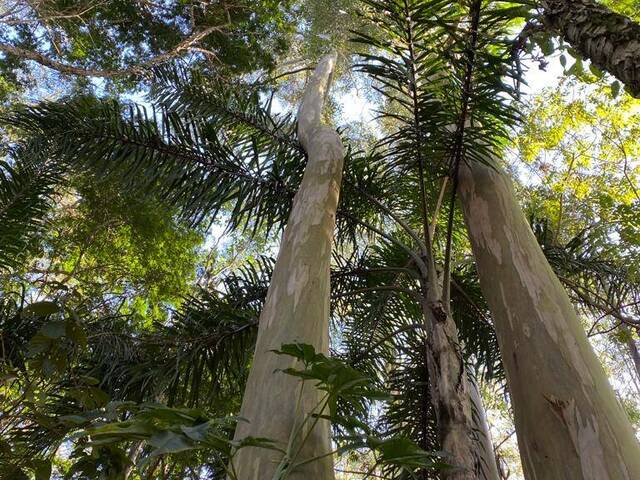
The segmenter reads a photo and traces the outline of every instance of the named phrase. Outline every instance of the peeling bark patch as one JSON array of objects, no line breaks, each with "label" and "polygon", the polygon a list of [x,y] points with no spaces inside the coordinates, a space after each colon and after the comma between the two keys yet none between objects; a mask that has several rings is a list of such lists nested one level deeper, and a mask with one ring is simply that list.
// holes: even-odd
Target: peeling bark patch
[{"label": "peeling bark patch", "polygon": [[574,398],[566,401],[550,396],[545,396],[546,401],[549,403],[554,413],[566,426],[573,444],[581,463],[583,478],[586,480],[598,480],[613,479],[608,473],[605,462],[605,454],[602,448],[602,444],[599,434],[598,422],[596,418],[587,417],[583,418],[577,407]]},{"label": "peeling bark patch", "polygon": [[499,264],[502,263],[502,249],[500,244],[494,237],[491,226],[488,202],[480,197],[474,190],[471,194],[471,199],[469,203],[469,209],[471,214],[468,216],[469,228],[477,235],[477,239],[483,243],[487,250],[491,252]]},{"label": "peeling bark patch", "polygon": [[270,328],[274,317],[274,312],[276,311],[276,307],[277,299],[279,298],[278,293],[278,285],[273,283],[272,283],[268,291],[268,297],[266,300],[264,308],[260,317],[261,321],[266,322],[265,327],[266,329]]},{"label": "peeling bark patch", "polygon": [[295,236],[292,240],[297,244],[305,241],[308,235],[308,227],[316,225],[320,225],[327,214],[327,200],[330,196],[331,178],[327,177],[324,178],[315,178],[315,184],[311,185],[303,185],[308,188],[303,189],[299,197],[294,199],[296,207],[291,216],[290,223],[294,226],[303,225],[295,231]]},{"label": "peeling bark patch", "polygon": [[[562,300],[552,291],[558,287],[552,276],[553,272],[549,269],[545,268],[546,264],[536,260],[540,257],[546,262],[538,246],[534,241],[528,225],[519,226],[515,218],[505,222],[504,234],[511,248],[511,259],[523,287],[521,291],[529,295],[531,304],[535,309],[532,313],[544,327],[554,342],[563,346],[566,353],[566,360],[580,376],[582,383],[588,385],[593,385],[594,381],[586,365],[577,341],[564,323],[558,320],[574,315],[573,308],[568,302],[564,309],[560,304]],[[510,193],[508,186],[503,181],[505,190],[500,196],[506,198]],[[526,319],[521,318],[524,332],[526,324]],[[519,247],[520,245],[529,246],[529,249]]]},{"label": "peeling bark patch", "polygon": [[[500,282],[499,286],[501,294],[503,305],[507,306],[509,304],[507,301],[505,293],[503,284],[501,283]],[[512,316],[511,313],[508,308],[505,308],[506,315],[512,332],[514,328],[512,320]]]}]

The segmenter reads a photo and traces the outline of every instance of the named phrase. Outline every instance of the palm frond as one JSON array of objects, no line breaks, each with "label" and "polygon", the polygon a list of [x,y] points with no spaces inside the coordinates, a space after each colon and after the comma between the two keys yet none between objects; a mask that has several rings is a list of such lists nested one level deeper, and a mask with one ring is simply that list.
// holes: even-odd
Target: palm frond
[{"label": "palm frond", "polygon": [[262,258],[223,278],[219,289],[211,291],[203,290],[189,299],[181,309],[173,314],[168,323],[155,325],[151,332],[143,335],[131,335],[126,324],[102,322],[96,326],[95,343],[91,343],[92,375],[103,379],[103,386],[114,398],[141,401],[162,401],[170,405],[199,406],[224,409],[225,413],[232,413],[242,393],[253,351],[259,315],[265,298],[273,265],[273,260]]},{"label": "palm frond", "polygon": [[546,220],[537,218],[531,218],[532,229],[550,265],[576,304],[585,311],[602,317],[611,316],[620,322],[635,326],[640,324],[640,281],[624,263],[624,258],[617,258],[610,250],[610,231],[604,226],[595,225],[580,232],[564,244],[558,244]]},{"label": "palm frond", "polygon": [[0,161],[0,270],[8,270],[19,266],[39,233],[43,231],[49,210],[53,207],[56,188],[62,180],[62,168],[47,156],[47,152],[40,143],[25,143],[16,145],[9,149],[4,160]]},{"label": "palm frond", "polygon": [[[77,169],[89,169],[98,175],[115,175],[125,187],[142,194],[150,191],[168,203],[179,207],[183,216],[195,224],[204,220],[212,221],[223,208],[228,212],[231,225],[258,228],[263,225],[278,226],[288,215],[292,194],[302,175],[304,156],[297,147],[279,142],[276,138],[245,127],[244,120],[251,115],[244,111],[238,111],[235,124],[229,121],[228,110],[221,110],[219,114],[199,115],[177,113],[178,108],[151,107],[98,100],[90,97],[78,97],[59,103],[43,103],[36,106],[17,108],[4,119],[26,133],[46,140],[53,157]],[[257,95],[249,95],[251,101],[234,107],[261,110]],[[221,86],[221,102],[229,99]]]}]

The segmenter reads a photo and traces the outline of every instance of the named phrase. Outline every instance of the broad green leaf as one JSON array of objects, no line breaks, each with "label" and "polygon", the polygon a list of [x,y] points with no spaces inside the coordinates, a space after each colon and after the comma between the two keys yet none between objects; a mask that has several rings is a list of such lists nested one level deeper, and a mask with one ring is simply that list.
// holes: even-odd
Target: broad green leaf
[{"label": "broad green leaf", "polygon": [[305,363],[309,363],[315,360],[317,355],[315,349],[312,345],[304,344],[299,344],[286,344],[281,346],[280,350],[273,350],[274,353],[281,355],[288,355],[303,361]]},{"label": "broad green leaf", "polygon": [[61,308],[54,302],[48,301],[43,301],[37,302],[27,305],[22,312],[26,314],[31,314],[39,316],[46,316],[54,314],[60,312]]},{"label": "broad green leaf", "polygon": [[78,347],[82,348],[86,348],[87,344],[87,336],[84,330],[79,324],[72,320],[67,320],[65,327],[65,333],[67,337],[75,343]]},{"label": "broad green leaf", "polygon": [[180,428],[185,435],[192,440],[197,441],[204,441],[207,437],[207,435],[211,427],[210,423],[206,422],[192,427],[182,426]]},{"label": "broad green leaf", "polygon": [[59,419],[62,423],[70,425],[81,425],[87,422],[88,420],[87,418],[80,415],[64,415],[60,417],[59,418]]},{"label": "broad green leaf", "polygon": [[553,41],[551,37],[547,36],[540,42],[540,46],[543,53],[547,56],[552,55],[555,49]]},{"label": "broad green leaf", "polygon": [[589,66],[589,69],[592,74],[598,79],[599,79],[603,78],[604,74],[604,72],[591,63]]},{"label": "broad green leaf", "polygon": [[156,456],[169,453],[175,453],[195,448],[193,443],[188,438],[181,434],[170,431],[164,431],[153,435],[149,440],[149,444],[156,448],[151,452],[150,456]]},{"label": "broad green leaf", "polygon": [[611,96],[616,99],[619,95],[621,88],[621,83],[617,80],[612,83],[610,87],[611,91]]}]

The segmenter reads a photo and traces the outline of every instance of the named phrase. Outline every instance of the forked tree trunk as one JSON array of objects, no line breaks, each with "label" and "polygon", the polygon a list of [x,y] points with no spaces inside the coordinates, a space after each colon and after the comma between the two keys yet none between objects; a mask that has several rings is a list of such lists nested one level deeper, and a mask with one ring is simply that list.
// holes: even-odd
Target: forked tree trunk
[{"label": "forked tree trunk", "polygon": [[558,34],[583,56],[591,61],[596,67],[615,76],[626,85],[633,96],[640,97],[640,26],[625,16],[616,13],[604,6],[592,0],[540,0],[540,4],[543,8],[543,20],[547,28]]},{"label": "forked tree trunk", "polygon": [[[300,380],[276,370],[292,367],[294,362],[291,358],[277,355],[269,351],[288,343],[303,343],[313,345],[317,351],[328,354],[330,257],[341,178],[344,153],[341,141],[334,129],[320,125],[321,112],[330,84],[336,57],[330,54],[322,59],[307,87],[298,115],[298,136],[308,155],[308,161],[302,182],[293,202],[293,207],[283,237],[264,308],[260,318],[257,345],[240,413],[248,422],[239,422],[234,437],[237,441],[248,436],[268,438],[277,441],[280,448],[285,448],[292,432],[319,403],[321,398],[320,392],[308,383],[301,392]],[[310,432],[304,431],[299,434],[296,444],[307,437],[295,462],[323,457],[318,460],[308,463],[291,474],[288,479],[325,480],[334,479],[332,455],[326,456],[331,451],[330,424],[321,420]],[[270,450],[250,447],[240,450],[232,462],[239,480],[271,480],[283,454]]]},{"label": "forked tree trunk", "polygon": [[593,480],[627,480],[640,479],[640,449],[629,421],[617,400],[604,371],[593,351],[569,298],[545,258],[517,202],[510,180],[494,168],[476,163],[469,167],[463,164],[460,171],[460,195],[480,278],[481,286],[492,313],[506,371],[514,412],[520,450],[526,478],[540,480],[578,479]]}]

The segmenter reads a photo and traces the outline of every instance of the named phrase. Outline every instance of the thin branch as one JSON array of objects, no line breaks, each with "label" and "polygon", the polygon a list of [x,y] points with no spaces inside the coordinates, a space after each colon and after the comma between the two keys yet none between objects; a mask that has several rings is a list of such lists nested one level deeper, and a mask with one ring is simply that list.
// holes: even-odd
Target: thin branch
[{"label": "thin branch", "polygon": [[482,320],[490,326],[493,327],[493,325],[489,318],[487,317],[485,312],[480,308],[466,292],[455,280],[456,279],[451,278],[451,284],[462,296],[472,307],[480,316]]},{"label": "thin branch", "polygon": [[464,135],[469,113],[469,104],[471,99],[473,86],[473,76],[475,64],[479,25],[482,5],[482,0],[475,0],[471,7],[471,35],[467,52],[465,77],[462,94],[462,107],[456,131],[456,141],[452,169],[453,184],[450,201],[447,231],[443,278],[442,304],[448,313],[450,309],[450,287],[453,225],[455,209],[455,203],[458,186],[458,176],[460,163],[464,155]]},{"label": "thin branch", "polygon": [[[422,153],[422,127],[420,123],[420,109],[417,86],[418,76],[416,65],[416,55],[414,41],[413,21],[407,0],[404,0],[404,8],[406,17],[408,22],[407,29],[407,39],[409,52],[408,65],[410,72],[409,84],[410,95],[412,102],[413,126],[416,137],[417,145],[416,151],[418,168],[418,176],[421,204],[421,211],[423,227],[424,242],[427,246],[432,244],[429,230],[428,211],[426,189],[424,179],[424,159]],[[430,277],[433,278],[435,274],[432,255],[429,249],[425,253],[428,258]]]},{"label": "thin branch", "polygon": [[[442,183],[433,214],[429,230],[431,241],[433,243],[435,235],[439,213],[442,207],[443,202],[446,189],[449,179],[449,177],[443,177]],[[434,245],[430,245],[431,248]]]}]

